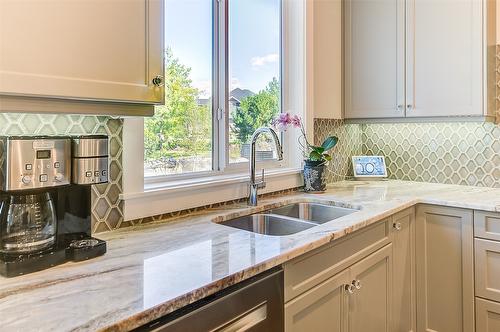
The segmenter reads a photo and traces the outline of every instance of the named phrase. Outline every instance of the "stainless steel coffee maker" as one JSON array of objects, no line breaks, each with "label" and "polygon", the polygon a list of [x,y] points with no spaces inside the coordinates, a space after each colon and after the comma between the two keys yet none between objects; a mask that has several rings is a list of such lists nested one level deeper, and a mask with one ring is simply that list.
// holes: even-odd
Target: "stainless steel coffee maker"
[{"label": "stainless steel coffee maker", "polygon": [[0,138],[0,275],[11,276],[32,272],[62,263],[68,260],[84,260],[103,254],[106,250],[106,242],[91,237],[91,184],[105,183],[108,179],[108,136],[94,136],[72,137],[44,137],[12,136]]}]

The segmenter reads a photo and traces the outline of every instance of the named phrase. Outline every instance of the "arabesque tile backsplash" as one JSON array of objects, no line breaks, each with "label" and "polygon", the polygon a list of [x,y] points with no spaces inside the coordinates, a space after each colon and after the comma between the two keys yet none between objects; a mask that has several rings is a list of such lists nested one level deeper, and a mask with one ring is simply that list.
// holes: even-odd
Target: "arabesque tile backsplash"
[{"label": "arabesque tile backsplash", "polygon": [[386,156],[389,177],[396,179],[491,187],[500,187],[500,126],[490,123],[407,123],[405,124],[371,124],[363,125],[363,153]]},{"label": "arabesque tile backsplash", "polygon": [[[352,147],[338,149],[334,153],[342,155],[343,160],[349,156],[344,156],[345,151],[359,151],[363,154],[374,155],[385,155],[389,178],[405,180],[492,187],[500,187],[500,125],[490,123],[468,122],[433,123],[401,123],[379,124],[346,124],[335,120],[315,119],[315,137],[316,143],[328,134],[338,135],[340,139],[345,127],[358,126],[356,130],[348,129],[361,135],[346,143]],[[343,175],[348,176],[352,175],[352,167],[349,160],[349,169],[329,166],[329,170],[342,170]],[[330,175],[329,180],[338,178],[338,176]],[[358,148],[361,140],[361,150]]]},{"label": "arabesque tile backsplash", "polygon": [[320,145],[327,136],[333,135],[338,137],[339,139],[338,143],[334,149],[332,155],[332,160],[328,165],[327,182],[329,183],[339,181],[345,179],[347,175],[352,175],[352,171],[351,156],[362,154],[362,127],[357,124],[346,124],[343,120],[321,119],[315,119],[314,124],[314,140],[316,145]]}]

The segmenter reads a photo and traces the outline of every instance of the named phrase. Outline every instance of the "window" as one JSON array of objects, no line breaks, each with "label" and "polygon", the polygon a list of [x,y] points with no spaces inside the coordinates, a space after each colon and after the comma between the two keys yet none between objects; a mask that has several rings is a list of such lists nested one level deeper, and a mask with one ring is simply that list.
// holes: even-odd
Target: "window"
[{"label": "window", "polygon": [[[281,109],[280,57],[281,49],[281,42],[280,1],[260,0],[231,0],[229,4],[229,29],[228,33],[229,55],[229,89],[228,98],[229,120],[229,163],[248,162],[250,151],[249,141],[254,131],[260,127],[270,125],[272,120],[277,116]],[[259,150],[256,155],[257,160],[275,159],[271,143],[268,137],[263,136],[259,142]]]},{"label": "window", "polygon": [[165,0],[165,105],[155,107],[155,116],[145,121],[145,176],[165,175],[196,172],[209,171],[213,169],[212,152],[212,89],[213,67],[212,63],[213,37],[212,31],[213,21],[212,2],[205,0]]},{"label": "window", "polygon": [[[145,177],[156,177],[203,174],[235,169],[248,161],[250,150],[249,140],[254,130],[259,127],[271,125],[271,120],[281,112],[281,0],[165,0],[165,105],[157,106],[154,117],[145,120],[145,154],[144,169]],[[257,160],[273,160],[276,155],[269,137],[262,136],[257,145]]]}]

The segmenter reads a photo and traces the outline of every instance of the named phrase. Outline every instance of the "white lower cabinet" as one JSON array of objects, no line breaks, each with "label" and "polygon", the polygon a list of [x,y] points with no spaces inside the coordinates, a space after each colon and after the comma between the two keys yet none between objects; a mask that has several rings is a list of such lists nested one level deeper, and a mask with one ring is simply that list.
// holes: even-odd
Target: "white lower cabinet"
[{"label": "white lower cabinet", "polygon": [[[474,315],[474,296],[486,297],[490,300],[500,299],[500,284],[496,278],[500,270],[500,242],[476,239],[476,293],[474,295],[473,210],[428,205],[419,206],[402,211],[380,222],[367,227],[333,243],[285,263],[285,327],[286,331],[410,332],[479,332],[500,331],[500,303],[478,299]],[[481,223],[479,218],[474,222]]]},{"label": "white lower cabinet", "polygon": [[349,268],[341,272],[287,303],[285,307],[285,331],[340,331],[360,332],[371,331],[378,332],[391,331],[392,299],[392,244],[388,244],[383,248],[363,259]]},{"label": "white lower cabinet", "polygon": [[475,259],[474,265],[475,271],[475,285],[476,305],[475,309],[476,329],[477,332],[496,332],[500,331],[500,213],[478,211],[474,211],[474,233],[475,237],[474,241]]},{"label": "white lower cabinet", "polygon": [[500,303],[487,300],[479,298],[476,298],[476,331],[481,332],[496,332],[500,331]]},{"label": "white lower cabinet", "polygon": [[473,211],[465,209],[452,208],[429,205],[418,205],[416,211],[416,245],[417,331],[450,332],[474,332],[474,289],[473,266]]},{"label": "white lower cabinet", "polygon": [[500,302],[500,242],[475,238],[475,295],[484,298],[495,301]]},{"label": "white lower cabinet", "polygon": [[393,302],[393,327],[392,331],[399,332],[416,332],[416,293],[415,282],[416,284],[415,271],[416,266],[415,257],[415,209],[411,208],[398,213],[392,217],[392,227],[391,231],[394,257],[393,258],[393,279],[392,288],[394,301]]},{"label": "white lower cabinet", "polygon": [[415,260],[415,210],[410,208],[338,240],[333,243],[294,259],[284,265],[285,293],[285,331],[315,331],[383,332],[396,331],[406,332],[415,331],[415,278],[414,274]]},{"label": "white lower cabinet", "polygon": [[390,244],[352,266],[350,270],[352,282],[354,286],[353,293],[348,295],[349,310],[347,314],[348,318],[348,327],[347,331],[354,332],[363,332],[367,331],[382,332],[387,332],[392,331],[391,326],[393,294],[392,293],[392,244]]},{"label": "white lower cabinet", "polygon": [[345,270],[296,298],[285,305],[285,331],[313,331],[317,332],[324,331],[330,331],[335,332],[346,331],[346,321],[345,317],[348,312],[347,296],[345,288],[350,282],[349,270]]}]

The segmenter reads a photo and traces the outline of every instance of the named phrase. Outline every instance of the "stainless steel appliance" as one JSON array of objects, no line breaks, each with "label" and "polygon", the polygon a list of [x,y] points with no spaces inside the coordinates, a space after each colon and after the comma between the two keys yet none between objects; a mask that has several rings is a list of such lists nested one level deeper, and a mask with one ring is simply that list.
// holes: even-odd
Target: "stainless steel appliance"
[{"label": "stainless steel appliance", "polygon": [[136,330],[137,331],[171,332],[194,332],[217,331],[221,332],[238,331],[266,332],[270,331],[277,332],[284,331],[284,302],[283,273],[280,268],[275,268],[226,289],[183,308]]},{"label": "stainless steel appliance", "polygon": [[[107,164],[99,163],[99,177],[93,176],[91,181],[80,181],[81,176],[74,176],[71,184],[71,170],[75,168],[76,158],[72,158],[72,137],[46,137],[10,136],[0,138],[0,274],[8,277],[32,272],[62,263],[68,260],[81,260],[90,258],[106,253],[106,242],[91,237],[91,189],[88,183],[102,183],[107,181]],[[90,147],[98,144],[107,146],[107,137],[103,136],[88,137]],[[101,159],[107,160],[107,156],[100,156]],[[85,174],[85,170],[76,168],[81,172]],[[96,168],[89,168],[92,172]]]},{"label": "stainless steel appliance", "polygon": [[82,184],[95,184],[108,182],[108,137],[103,135],[95,135],[91,136],[83,136],[73,137],[72,146],[72,156],[73,160],[72,165],[72,179],[73,183]]}]

